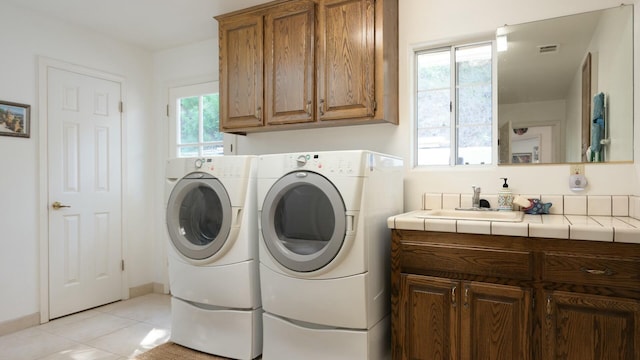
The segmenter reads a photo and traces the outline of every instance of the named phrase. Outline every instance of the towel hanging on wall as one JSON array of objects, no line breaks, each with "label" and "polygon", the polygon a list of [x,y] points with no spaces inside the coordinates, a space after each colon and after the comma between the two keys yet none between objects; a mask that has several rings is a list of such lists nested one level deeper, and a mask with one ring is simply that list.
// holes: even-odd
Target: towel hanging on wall
[{"label": "towel hanging on wall", "polygon": [[591,131],[591,135],[590,154],[589,161],[596,162],[604,161],[603,151],[601,141],[603,139],[605,130],[605,94],[601,92],[594,96],[593,101],[593,111]]}]

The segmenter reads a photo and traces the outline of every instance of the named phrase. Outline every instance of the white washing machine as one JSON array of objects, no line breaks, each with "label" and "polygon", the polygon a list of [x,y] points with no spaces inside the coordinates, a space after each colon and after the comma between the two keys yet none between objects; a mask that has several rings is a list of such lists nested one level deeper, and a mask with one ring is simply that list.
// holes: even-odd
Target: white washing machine
[{"label": "white washing machine", "polygon": [[210,354],[239,359],[253,359],[262,353],[262,313],[259,285],[256,189],[257,156],[219,156],[204,158],[180,158],[168,160],[166,170],[166,189],[167,203],[166,220],[170,241],[168,253],[172,320],[171,341]]},{"label": "white washing machine", "polygon": [[262,302],[265,313],[263,317],[263,359],[385,359],[390,357],[390,235],[385,223],[388,217],[403,211],[403,164],[401,159],[387,155],[365,151],[324,152],[266,155],[260,156],[258,162],[259,253]]}]

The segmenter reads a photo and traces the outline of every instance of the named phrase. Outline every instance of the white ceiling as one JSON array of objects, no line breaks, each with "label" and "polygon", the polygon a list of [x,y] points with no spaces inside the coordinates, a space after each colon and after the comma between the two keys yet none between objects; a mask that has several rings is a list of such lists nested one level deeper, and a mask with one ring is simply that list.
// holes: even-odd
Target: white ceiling
[{"label": "white ceiling", "polygon": [[217,22],[212,18],[217,15],[267,2],[269,0],[1,0],[10,2],[18,6],[43,13],[47,17],[56,18],[68,23],[84,27],[120,40],[131,43],[151,51],[162,50],[217,37]]},{"label": "white ceiling", "polygon": [[[509,47],[507,51],[498,53],[499,104],[506,104],[527,102],[556,100],[565,98],[574,77],[580,69],[593,34],[602,12],[595,11],[580,14],[515,25],[507,26],[499,31],[507,34]],[[553,45],[558,45],[559,50],[554,53],[538,54],[538,46]]]}]

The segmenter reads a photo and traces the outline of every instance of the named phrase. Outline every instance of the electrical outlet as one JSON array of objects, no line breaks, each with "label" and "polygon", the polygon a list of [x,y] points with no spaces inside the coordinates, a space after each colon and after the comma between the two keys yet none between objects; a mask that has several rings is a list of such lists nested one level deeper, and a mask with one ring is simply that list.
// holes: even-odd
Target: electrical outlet
[{"label": "electrical outlet", "polygon": [[574,164],[570,164],[570,175],[577,175],[577,174],[581,175],[585,175],[585,171],[584,164],[576,163]]}]

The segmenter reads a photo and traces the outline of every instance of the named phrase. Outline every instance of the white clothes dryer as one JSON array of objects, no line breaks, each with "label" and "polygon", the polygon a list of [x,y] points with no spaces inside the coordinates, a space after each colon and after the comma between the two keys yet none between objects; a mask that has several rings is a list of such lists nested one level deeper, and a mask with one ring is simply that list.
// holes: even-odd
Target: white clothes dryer
[{"label": "white clothes dryer", "polygon": [[[386,339],[390,338],[389,315],[390,309],[390,235],[385,223],[388,217],[403,211],[403,163],[401,159],[387,155],[361,150],[345,151],[265,155],[258,158],[259,255],[262,302],[265,313],[263,317],[264,346],[263,359],[301,358],[310,359],[326,359],[329,353],[332,359],[370,359],[387,358],[390,352]],[[318,345],[311,348],[298,345],[316,341]]]},{"label": "white clothes dryer", "polygon": [[203,158],[178,158],[168,160],[166,170],[166,194],[167,200],[166,221],[170,242],[168,253],[172,319],[171,341],[204,352],[239,359],[253,359],[261,354],[262,344],[262,312],[259,286],[256,190],[257,156],[218,156]]}]

